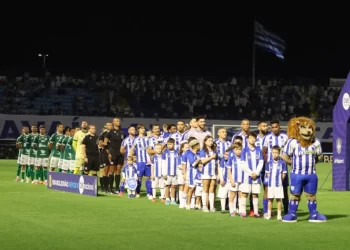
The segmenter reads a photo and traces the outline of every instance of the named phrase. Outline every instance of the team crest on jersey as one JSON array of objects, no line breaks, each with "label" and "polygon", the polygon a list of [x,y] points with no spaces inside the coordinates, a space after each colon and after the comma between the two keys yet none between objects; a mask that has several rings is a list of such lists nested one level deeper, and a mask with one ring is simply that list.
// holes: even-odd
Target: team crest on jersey
[{"label": "team crest on jersey", "polygon": [[340,155],[342,146],[341,143],[342,145],[342,140],[339,138],[337,138],[336,143],[336,147],[338,155],[339,153]]}]

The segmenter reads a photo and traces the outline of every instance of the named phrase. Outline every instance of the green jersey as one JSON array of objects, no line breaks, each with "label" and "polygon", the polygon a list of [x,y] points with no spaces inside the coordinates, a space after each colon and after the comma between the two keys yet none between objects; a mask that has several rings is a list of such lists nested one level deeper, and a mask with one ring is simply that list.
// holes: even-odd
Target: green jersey
[{"label": "green jersey", "polygon": [[57,144],[59,148],[60,154],[60,158],[63,159],[64,152],[64,148],[62,151],[62,146],[66,146],[65,145],[68,139],[66,138],[69,138],[65,135],[63,136],[62,136]]},{"label": "green jersey", "polygon": [[22,149],[21,154],[25,155],[29,155],[30,153],[30,146],[31,146],[28,140],[29,136],[29,134],[23,134],[17,139],[17,143],[21,143],[22,145]]},{"label": "green jersey", "polygon": [[[20,158],[21,157],[22,149],[21,147],[19,150],[18,148],[18,158]],[[19,138],[21,138],[23,134],[19,136],[16,141],[16,144],[20,142],[21,139]]]},{"label": "green jersey", "polygon": [[75,152],[72,145],[73,141],[73,137],[69,136],[68,138],[67,136],[65,141],[66,141],[64,153],[64,156],[63,156],[65,160],[75,160]]},{"label": "green jersey", "polygon": [[48,158],[49,156],[49,150],[48,145],[50,137],[46,135],[38,135],[35,139],[34,144],[35,144],[37,148],[36,153],[36,158]]},{"label": "green jersey", "polygon": [[29,156],[35,158],[37,153],[33,146],[34,146],[35,142],[35,140],[38,136],[39,135],[38,133],[34,134],[33,133],[29,135],[28,140],[28,141],[30,145],[30,152]]},{"label": "green jersey", "polygon": [[62,134],[58,134],[57,132],[53,134],[52,135],[49,140],[49,143],[52,143],[53,145],[51,152],[51,157],[53,157],[60,158],[61,152],[60,154],[60,150],[57,150],[57,145],[60,140],[64,135]]}]

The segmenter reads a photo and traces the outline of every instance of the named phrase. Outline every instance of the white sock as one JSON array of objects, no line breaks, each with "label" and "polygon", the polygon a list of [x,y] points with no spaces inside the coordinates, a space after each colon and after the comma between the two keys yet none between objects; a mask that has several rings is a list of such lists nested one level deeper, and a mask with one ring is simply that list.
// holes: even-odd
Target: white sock
[{"label": "white sock", "polygon": [[203,208],[206,207],[207,207],[207,197],[208,193],[202,192],[202,202]]},{"label": "white sock", "polygon": [[[282,216],[281,215],[281,210],[278,210],[278,217]],[[270,212],[271,212],[271,211],[270,210]]]},{"label": "white sock", "polygon": [[132,195],[135,195],[136,193],[135,189],[134,191],[133,189],[131,192]]},{"label": "white sock", "polygon": [[258,214],[258,202],[259,204],[258,198],[253,198],[253,202],[254,214]]},{"label": "white sock", "polygon": [[153,198],[156,198],[156,188],[153,188],[152,190]]},{"label": "white sock", "polygon": [[209,193],[209,199],[210,209],[215,209],[214,203],[215,199],[215,194],[213,193]]},{"label": "white sock", "polygon": [[185,207],[187,204],[187,194],[184,194],[183,197],[182,201],[183,199],[183,206]]},{"label": "white sock", "polygon": [[240,199],[239,197],[239,212],[241,213],[246,214],[246,199],[245,197],[241,197]]},{"label": "white sock", "polygon": [[233,202],[233,206],[236,211],[237,209],[236,205],[237,203],[237,196],[236,194],[235,199],[234,197],[232,204]]},{"label": "white sock", "polygon": [[130,195],[131,191],[132,190],[127,189],[127,194]]},{"label": "white sock", "polygon": [[166,201],[170,201],[170,198],[166,198]]},{"label": "white sock", "polygon": [[184,195],[183,191],[179,191],[178,194],[179,195],[178,199],[180,203],[179,205],[182,206],[184,204],[183,201],[183,195]]},{"label": "white sock", "polygon": [[230,213],[232,213],[237,209],[234,209],[234,204],[233,206],[234,203],[233,202],[229,202],[229,207]]},{"label": "white sock", "polygon": [[195,206],[195,198],[196,197],[192,196],[191,201],[191,208],[194,208]]},{"label": "white sock", "polygon": [[164,199],[164,195],[165,191],[164,193],[164,188],[160,188],[161,198],[162,199]]},{"label": "white sock", "polygon": [[179,192],[175,192],[175,196],[176,200],[178,200],[179,202],[180,198],[178,197],[181,197],[180,192],[183,192],[181,191],[177,191]]},{"label": "white sock", "polygon": [[225,211],[226,203],[226,199],[221,198],[221,210],[224,211]]},{"label": "white sock", "polygon": [[271,210],[268,210],[268,216],[271,216]]},{"label": "white sock", "polygon": [[171,201],[174,202],[175,200],[175,198],[173,197],[171,197]]}]

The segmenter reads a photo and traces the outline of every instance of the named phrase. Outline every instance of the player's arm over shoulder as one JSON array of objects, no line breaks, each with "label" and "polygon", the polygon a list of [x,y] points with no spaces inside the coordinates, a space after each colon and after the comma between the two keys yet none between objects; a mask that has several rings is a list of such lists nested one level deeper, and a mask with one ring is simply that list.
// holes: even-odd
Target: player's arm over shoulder
[{"label": "player's arm over shoulder", "polygon": [[288,139],[282,153],[281,157],[286,163],[291,164],[292,162],[291,157],[295,149],[298,145],[297,144],[297,140],[292,138],[290,139]]},{"label": "player's arm over shoulder", "polygon": [[315,153],[316,161],[318,162],[323,160],[323,154],[322,147],[321,143],[319,139],[316,139],[314,143],[315,147]]}]

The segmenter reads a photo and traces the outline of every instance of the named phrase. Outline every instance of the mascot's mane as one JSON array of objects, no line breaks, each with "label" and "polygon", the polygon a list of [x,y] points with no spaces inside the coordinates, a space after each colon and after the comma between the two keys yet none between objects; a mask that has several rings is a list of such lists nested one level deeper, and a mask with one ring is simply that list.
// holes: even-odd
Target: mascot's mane
[{"label": "mascot's mane", "polygon": [[[305,148],[306,147],[310,146],[315,140],[315,135],[316,127],[315,122],[311,119],[307,117],[295,117],[297,118],[293,118],[289,121],[288,126],[287,134],[289,138],[293,138],[299,141],[300,145]],[[306,140],[301,136],[300,131],[300,126],[307,126],[310,125],[312,129],[312,135],[309,140]]]}]

